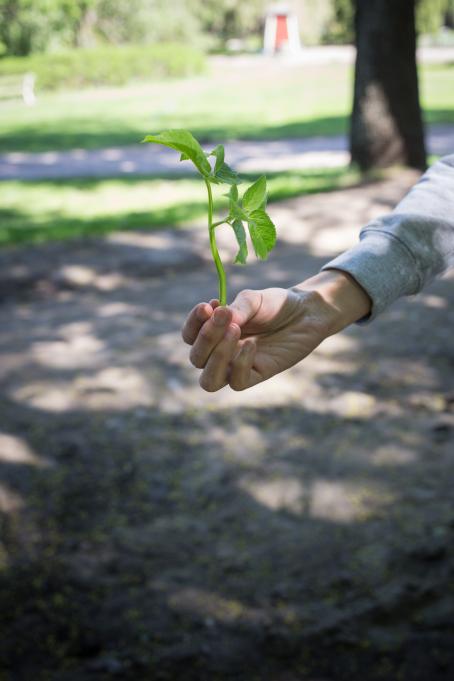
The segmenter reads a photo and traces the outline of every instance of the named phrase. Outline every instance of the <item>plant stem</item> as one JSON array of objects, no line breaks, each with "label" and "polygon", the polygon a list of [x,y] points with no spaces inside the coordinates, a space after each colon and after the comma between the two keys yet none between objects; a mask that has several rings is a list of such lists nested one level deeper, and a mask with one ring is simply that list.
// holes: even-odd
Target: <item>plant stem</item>
[{"label": "plant stem", "polygon": [[215,229],[220,223],[213,223],[213,201],[211,185],[208,180],[204,180],[207,187],[208,197],[208,223],[210,243],[211,250],[214,262],[215,262],[219,280],[219,299],[221,305],[227,305],[227,298],[226,275],[218,251],[215,236]]}]

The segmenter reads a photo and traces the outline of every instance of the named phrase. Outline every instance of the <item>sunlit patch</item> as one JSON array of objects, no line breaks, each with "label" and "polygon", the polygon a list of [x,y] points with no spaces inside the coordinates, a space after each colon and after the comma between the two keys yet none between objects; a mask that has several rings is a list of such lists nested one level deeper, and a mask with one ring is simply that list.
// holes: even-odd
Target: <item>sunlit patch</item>
[{"label": "sunlit patch", "polygon": [[19,511],[24,505],[23,499],[19,495],[0,484],[0,512],[7,514],[10,514]]},{"label": "sunlit patch", "polygon": [[[303,151],[299,153],[279,153],[270,158],[269,151],[266,160],[266,168],[267,172],[284,172],[290,169],[311,169],[320,167],[327,168],[344,168],[348,163],[349,159],[349,155],[347,151],[337,150],[332,151]],[[254,157],[245,159],[236,163],[237,171],[244,172],[261,172],[263,169],[263,164],[264,160],[257,154],[258,158]]]},{"label": "sunlit patch", "polygon": [[78,393],[85,394],[88,408],[114,408],[125,409],[138,406],[149,406],[154,402],[150,387],[145,377],[137,370],[130,367],[109,367],[91,376],[81,377],[77,382]]},{"label": "sunlit patch", "polygon": [[311,236],[311,250],[312,254],[318,257],[328,257],[348,249],[355,245],[358,238],[358,231],[356,227],[339,229],[337,219],[331,228],[326,227]]},{"label": "sunlit patch", "polygon": [[21,403],[50,412],[60,413],[74,409],[83,411],[96,410],[112,410],[121,411],[140,406],[150,406],[155,403],[156,398],[148,382],[142,373],[130,367],[109,367],[88,376],[80,376],[74,381],[42,382],[30,383],[12,392],[12,398]]},{"label": "sunlit patch", "polygon": [[243,464],[247,467],[260,466],[263,461],[263,456],[268,449],[269,434],[262,431],[257,427],[241,423],[230,432],[226,432],[225,428],[215,427],[211,427],[208,436],[210,443],[221,445],[226,460],[239,464]]},{"label": "sunlit patch", "polygon": [[21,464],[30,465],[38,467],[50,466],[50,461],[35,454],[27,443],[23,439],[13,435],[5,433],[0,433],[0,462],[12,464]]},{"label": "sunlit patch", "polygon": [[35,361],[43,366],[55,368],[65,368],[72,367],[76,368],[87,367],[92,367],[99,364],[100,354],[104,348],[104,343],[97,338],[91,335],[75,335],[65,340],[46,342],[37,342],[33,344],[31,351],[32,356]]},{"label": "sunlit patch", "polygon": [[[317,355],[322,355],[328,357],[331,361],[341,354],[347,354],[355,351],[358,347],[358,340],[352,336],[345,334],[337,334],[325,339],[321,345],[316,350]],[[342,361],[344,361],[343,357]]]},{"label": "sunlit patch", "polygon": [[76,406],[75,402],[70,392],[71,387],[69,382],[59,382],[58,385],[47,382],[33,382],[12,391],[11,397],[19,403],[25,404],[29,406],[47,411],[58,413],[68,411]]},{"label": "sunlit patch", "polygon": [[408,448],[396,445],[384,445],[377,448],[370,457],[370,461],[374,464],[379,465],[404,465],[416,462],[417,458],[415,451],[408,449]]},{"label": "sunlit patch", "polygon": [[236,599],[222,597],[214,593],[195,588],[185,588],[177,591],[169,596],[168,603],[171,608],[179,612],[187,612],[207,618],[207,624],[219,621],[225,623],[241,622],[254,624],[255,623],[264,623],[269,617],[260,609],[248,607]]},{"label": "sunlit patch", "polygon": [[329,408],[330,412],[337,414],[342,417],[346,418],[363,419],[367,419],[374,415],[376,408],[376,400],[373,395],[357,391],[344,391],[329,401]]},{"label": "sunlit patch", "polygon": [[286,510],[298,513],[302,513],[304,506],[304,489],[300,481],[291,478],[282,477],[275,480],[256,481],[246,480],[240,481],[239,486],[261,504],[272,510]]},{"label": "sunlit patch", "polygon": [[436,309],[446,309],[448,306],[448,301],[443,297],[431,294],[419,294],[418,296],[409,300],[414,303],[423,304],[424,306]]},{"label": "sunlit patch", "polygon": [[121,315],[132,315],[139,314],[141,310],[140,306],[130,304],[121,302],[111,302],[113,303],[108,303],[99,307],[97,312],[98,316],[104,318],[113,317]]},{"label": "sunlit patch", "polygon": [[110,291],[120,287],[126,283],[126,278],[117,272],[109,273],[99,273],[92,268],[80,265],[66,265],[59,269],[58,277],[69,285],[77,288],[89,286],[104,291]]},{"label": "sunlit patch", "polygon": [[96,271],[92,268],[81,265],[66,265],[61,268],[61,272],[65,279],[66,280],[76,286],[85,286],[93,283],[97,275]]},{"label": "sunlit patch", "polygon": [[344,523],[351,522],[355,520],[359,510],[359,499],[355,495],[355,490],[349,488],[342,483],[329,481],[317,481],[312,486],[309,495],[309,511],[311,516],[322,519]]}]

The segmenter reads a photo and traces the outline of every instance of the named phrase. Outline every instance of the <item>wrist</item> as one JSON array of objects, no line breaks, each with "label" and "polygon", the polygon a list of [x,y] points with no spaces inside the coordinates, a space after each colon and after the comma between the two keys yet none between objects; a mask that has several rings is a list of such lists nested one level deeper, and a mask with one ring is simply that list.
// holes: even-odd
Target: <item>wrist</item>
[{"label": "wrist", "polygon": [[316,275],[293,287],[293,290],[302,292],[315,291],[320,295],[326,306],[329,329],[328,335],[333,335],[349,325],[367,316],[371,312],[372,302],[369,296],[351,275],[341,270],[325,270]]}]

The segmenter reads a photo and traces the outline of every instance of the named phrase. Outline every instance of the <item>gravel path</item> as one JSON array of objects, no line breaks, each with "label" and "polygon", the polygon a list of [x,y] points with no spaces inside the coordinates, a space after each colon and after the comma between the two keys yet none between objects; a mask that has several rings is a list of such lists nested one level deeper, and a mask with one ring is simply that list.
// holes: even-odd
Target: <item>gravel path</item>
[{"label": "gravel path", "polygon": [[[177,154],[168,149],[151,145],[137,145],[97,150],[78,149],[61,152],[28,153],[18,152],[0,155],[0,179],[50,179],[68,177],[104,177],[134,174],[138,175],[184,173],[191,172],[191,164],[179,163]],[[273,141],[234,141],[226,143],[226,155],[232,165],[241,172],[267,172],[309,168],[334,167],[345,166],[349,160],[347,138],[340,136],[327,137],[314,137],[302,139],[285,139]],[[439,125],[431,127],[428,134],[428,149],[430,154],[443,155],[454,152],[454,125]],[[215,147],[213,143],[206,146],[207,150]]]}]

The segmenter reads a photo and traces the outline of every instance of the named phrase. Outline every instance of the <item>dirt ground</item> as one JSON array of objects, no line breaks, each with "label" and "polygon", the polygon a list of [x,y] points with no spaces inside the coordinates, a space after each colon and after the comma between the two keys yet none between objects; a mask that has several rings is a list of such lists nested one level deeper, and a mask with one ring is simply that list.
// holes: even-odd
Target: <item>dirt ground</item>
[{"label": "dirt ground", "polygon": [[[300,366],[249,392],[202,393],[178,331],[191,305],[216,294],[215,270],[208,260],[205,228],[195,225],[182,232],[124,232],[99,240],[47,245],[0,252],[0,632],[0,680],[5,681],[85,681],[117,678],[138,681],[440,681],[454,678],[454,506],[452,488],[454,469],[454,275],[448,275],[418,297],[401,301],[371,325],[353,327],[326,342]],[[300,198],[272,207],[281,240],[269,262],[229,268],[231,294],[245,287],[290,286],[313,274],[329,257],[356,242],[359,227],[371,217],[389,211],[415,178],[406,174],[382,182],[328,194]],[[228,259],[235,248],[226,236],[222,250]]]}]

